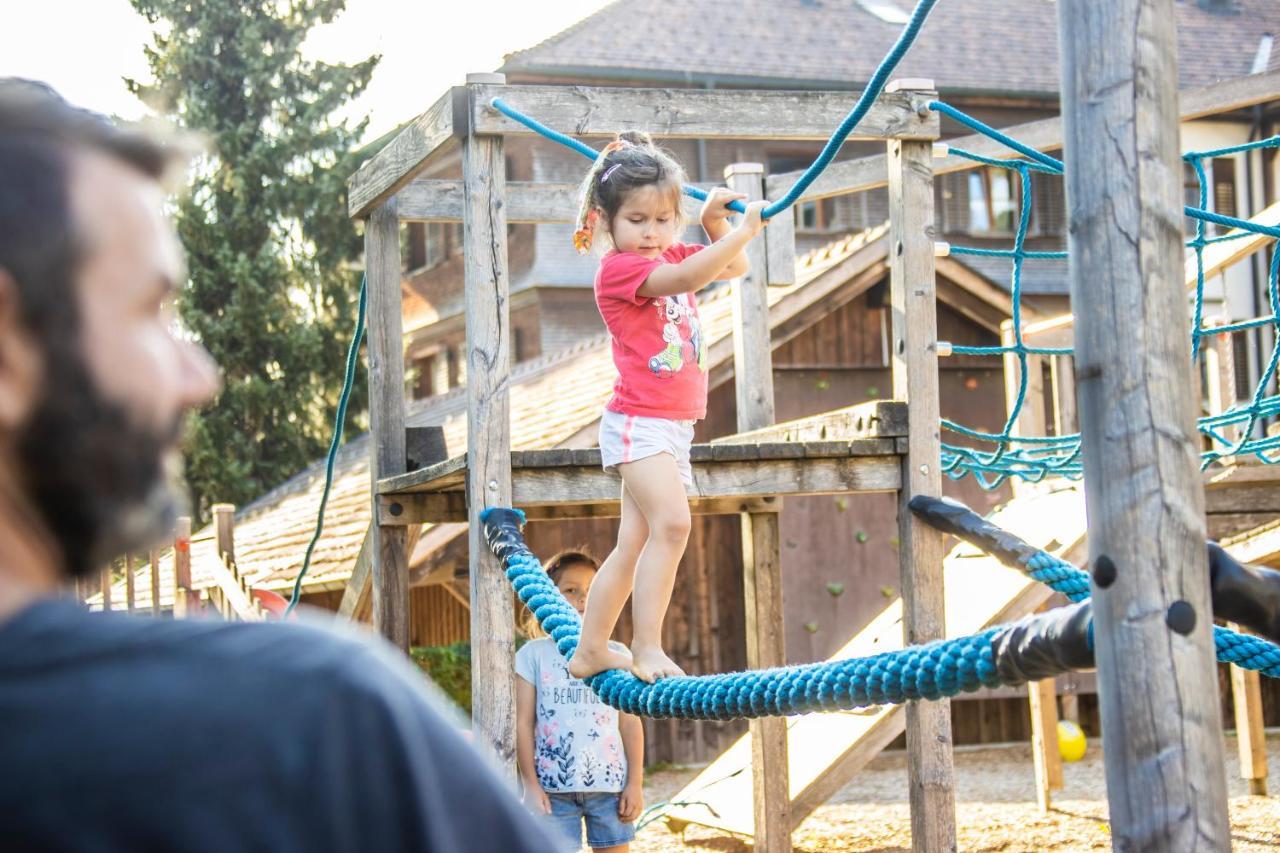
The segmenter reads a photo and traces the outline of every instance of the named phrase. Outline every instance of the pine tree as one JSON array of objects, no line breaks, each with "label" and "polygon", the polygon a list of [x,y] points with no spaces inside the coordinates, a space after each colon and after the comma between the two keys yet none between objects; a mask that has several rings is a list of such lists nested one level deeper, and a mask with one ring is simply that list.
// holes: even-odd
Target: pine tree
[{"label": "pine tree", "polygon": [[[145,49],[153,79],[149,84],[125,81],[132,91],[179,126],[203,136],[207,152],[194,167],[192,185],[176,201],[176,225],[187,255],[190,280],[176,304],[183,327],[208,348],[224,370],[224,387],[216,404],[193,417],[187,443],[187,477],[197,515],[205,517],[211,502],[246,503],[287,479],[325,451],[335,413],[358,294],[360,241],[346,213],[345,180],[357,164],[356,145],[366,125],[336,118],[335,113],[365,89],[379,56],[351,65],[307,61],[299,49],[312,27],[332,20],[346,6],[343,0],[130,0],[156,29],[152,44]],[[364,382],[357,382],[350,411],[364,411]]]}]

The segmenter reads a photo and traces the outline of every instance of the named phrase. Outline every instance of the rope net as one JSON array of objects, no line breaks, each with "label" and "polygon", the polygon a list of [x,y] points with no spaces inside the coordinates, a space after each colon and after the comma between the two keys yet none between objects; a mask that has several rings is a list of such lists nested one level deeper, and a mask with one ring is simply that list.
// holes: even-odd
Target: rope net
[{"label": "rope net", "polygon": [[[1015,156],[1001,160],[950,147],[950,153],[983,166],[1007,170],[1019,190],[1018,218],[1010,248],[950,247],[950,254],[1005,258],[1011,262],[1012,342],[998,346],[952,346],[954,355],[1011,356],[1017,367],[1017,390],[1000,433],[983,432],[943,418],[943,430],[968,441],[967,446],[944,440],[942,447],[942,470],[954,480],[971,475],[985,489],[995,489],[1011,477],[1037,482],[1056,475],[1078,480],[1083,474],[1079,432],[1053,436],[1015,435],[1018,421],[1029,403],[1030,356],[1072,357],[1072,347],[1037,347],[1025,340],[1022,302],[1024,261],[1034,259],[1067,263],[1067,251],[1033,251],[1025,248],[1035,199],[1032,173],[1062,176],[1063,162],[1029,147],[943,102],[933,101],[929,107],[1008,148]],[[1210,335],[1243,334],[1266,326],[1280,333],[1280,252],[1275,251],[1280,228],[1208,211],[1209,187],[1204,160],[1265,148],[1280,148],[1280,136],[1231,147],[1190,152],[1182,157],[1197,176],[1198,204],[1185,207],[1185,214],[1194,224],[1194,233],[1186,244],[1193,254],[1197,272],[1191,300],[1193,316],[1189,351],[1194,360]],[[1254,236],[1265,237],[1264,247],[1270,251],[1267,286],[1269,314],[1254,319],[1223,325],[1205,325],[1206,249],[1217,244]],[[1280,435],[1267,436],[1264,429],[1266,420],[1280,413],[1280,399],[1275,390],[1276,369],[1280,359],[1280,334],[1276,334],[1268,362],[1258,378],[1248,402],[1198,419],[1198,430],[1204,438],[1202,468],[1229,457],[1252,456],[1267,464],[1280,463]]]}]

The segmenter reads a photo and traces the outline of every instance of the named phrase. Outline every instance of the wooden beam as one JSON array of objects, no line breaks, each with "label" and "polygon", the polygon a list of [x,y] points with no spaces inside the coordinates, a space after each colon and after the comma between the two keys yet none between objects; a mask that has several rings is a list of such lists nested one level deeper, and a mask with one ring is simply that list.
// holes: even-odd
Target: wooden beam
[{"label": "wooden beam", "polygon": [[356,620],[369,602],[372,586],[372,573],[373,553],[377,539],[377,524],[376,519],[366,532],[351,573],[347,581],[337,612],[338,616],[350,620]]},{"label": "wooden beam", "polygon": [[[1251,794],[1265,796],[1267,772],[1266,746],[1259,673],[1233,665],[1229,666],[1241,777],[1248,783]],[[1210,415],[1219,415],[1236,404],[1236,380],[1230,335],[1212,335],[1203,350]],[[1237,440],[1237,426],[1224,424],[1220,429],[1228,443]],[[1205,325],[1219,325],[1226,320],[1218,319]],[[1229,624],[1230,628],[1239,632],[1240,625]],[[1234,557],[1237,549],[1229,549]],[[1254,537],[1254,542],[1264,537]]]},{"label": "wooden beam", "polygon": [[1055,435],[1061,436],[1076,433],[1079,429],[1075,383],[1074,362],[1072,356],[1066,355],[1049,356],[1050,374]]},{"label": "wooden beam", "polygon": [[767,273],[766,280],[770,287],[795,285],[797,278],[797,261],[795,219],[795,209],[789,208],[771,219],[764,233]]},{"label": "wooden beam", "polygon": [[[825,494],[846,491],[885,491],[897,489],[901,476],[890,473],[898,463],[898,438],[872,438],[795,444],[695,445],[691,454],[694,482],[693,497],[762,497],[773,494]],[[518,451],[510,454],[514,472],[514,498],[518,506],[612,503],[617,500],[618,476],[600,470],[599,449]],[[436,480],[429,477],[437,466],[386,479],[378,484],[378,494],[387,497],[409,493],[460,490],[451,472]],[[466,467],[466,457],[456,457],[449,463]]]},{"label": "wooden beam", "polygon": [[[907,504],[915,494],[938,496],[942,492],[935,263],[934,197],[931,142],[891,140],[888,144],[892,342],[893,399],[906,401],[908,409],[908,452],[903,459],[898,517],[900,573],[904,632],[907,645],[922,644],[945,636],[943,576],[944,535],[916,519]],[[918,852],[956,849],[954,778],[949,700],[909,704],[906,709],[906,737],[913,850]]]},{"label": "wooden beam", "polygon": [[[370,434],[370,470],[374,486],[383,478],[403,473],[406,461],[403,340],[401,290],[401,259],[396,201],[393,197],[374,210],[365,228],[365,244],[368,296],[368,338]],[[410,622],[406,532],[403,526],[378,526],[372,551],[372,596],[373,620],[376,630],[395,646],[408,653],[410,638]]]},{"label": "wooden beam", "polygon": [[[580,200],[581,187],[577,184],[530,182],[512,182],[507,185],[508,197],[507,222],[511,224],[576,222]],[[462,221],[465,204],[463,181],[420,179],[411,182],[396,194],[398,210],[401,221]],[[681,199],[685,215],[696,222],[703,202],[683,194]]]},{"label": "wooden beam", "polygon": [[899,437],[907,435],[907,405],[901,401],[887,400],[875,400],[712,440],[711,445],[754,443],[752,442],[810,442],[865,438]]},{"label": "wooden beam", "polygon": [[[773,426],[775,413],[768,296],[767,244],[762,234],[747,245],[748,273],[733,282],[733,334],[737,432],[747,434]],[[780,557],[779,513],[774,512],[740,514],[743,560],[743,578],[747,668],[757,670],[776,668],[786,664]],[[752,787],[756,850],[772,853],[791,853],[790,834],[787,731],[786,719],[763,718],[748,722],[752,738]],[[763,165],[754,163],[731,164],[724,173],[729,188],[746,196],[747,203],[763,199]]]},{"label": "wooden beam", "polygon": [[[378,523],[413,525],[422,524],[465,523],[469,517],[464,491],[447,491],[443,492],[425,492],[381,496],[378,502]],[[616,494],[610,502],[557,504],[538,506],[520,505],[528,521],[573,520],[611,518],[620,518],[620,503]],[[735,515],[746,512],[776,512],[781,509],[782,500],[771,495],[745,498],[690,498],[690,508],[693,515]],[[411,567],[411,586],[414,573]]]},{"label": "wooden beam", "polygon": [[1076,364],[1093,577],[1094,632],[1113,847],[1125,850],[1230,850],[1219,695],[1212,645],[1204,518],[1192,389],[1196,388],[1186,347],[1189,333],[1184,289],[1177,285],[1182,265],[1182,167],[1178,150],[1175,0],[1061,0],[1058,4],[1067,188],[1070,205],[1071,301],[1076,313]]},{"label": "wooden beam", "polygon": [[465,94],[457,87],[448,91],[374,156],[360,166],[348,181],[348,214],[354,218],[367,217],[410,181],[435,158],[455,144],[458,136],[465,128],[465,113],[458,115]]},{"label": "wooden beam", "polygon": [[[1247,782],[1250,795],[1266,796],[1268,768],[1266,739],[1259,672],[1231,665],[1230,669],[1238,752],[1241,776]],[[1241,626],[1228,623],[1229,627],[1239,632]]]},{"label": "wooden beam", "polygon": [[[480,127],[479,115],[490,111],[489,100],[506,92],[499,75],[469,75],[467,88],[472,126],[463,146],[463,178],[468,192],[464,218],[464,283],[467,361],[467,458],[466,481],[470,501],[469,552],[471,615],[472,718],[475,741],[490,752],[507,775],[515,773],[515,684],[511,662],[515,651],[512,595],[500,562],[487,547],[477,516],[486,507],[512,506],[511,449],[509,382],[511,367],[504,146],[502,136],[490,135],[502,131]],[[532,112],[547,120],[536,107]]]},{"label": "wooden beam", "polygon": [[1052,678],[1027,684],[1032,734],[1032,748],[1037,798],[1037,803],[1041,812],[1047,812],[1051,806],[1051,791],[1063,787],[1062,765],[1057,740],[1057,728],[1056,681]]},{"label": "wooden beam", "polygon": [[[580,137],[612,137],[623,130],[638,129],[660,138],[791,140],[826,141],[855,101],[850,92],[822,92],[678,88],[672,89],[572,86],[489,86],[475,88],[471,109],[472,126],[476,134],[531,135],[535,132],[512,120],[491,106],[494,96],[548,127]],[[927,99],[917,92],[885,93],[878,99],[852,133],[849,139],[935,139],[938,134],[938,114],[922,108]]]},{"label": "wooden beam", "polygon": [[[1232,79],[1181,93],[1181,122],[1241,109],[1261,103],[1280,100],[1280,70],[1268,73]],[[882,155],[873,155],[834,163],[799,196],[801,202],[887,186],[887,159]],[[1062,121],[1054,117],[1002,128],[1002,132],[1035,150],[1047,151],[1061,148],[1063,143]],[[948,145],[990,158],[1005,159],[1021,156],[987,136],[975,133],[949,139]],[[979,168],[981,164],[955,155],[949,155],[934,161],[934,174],[939,175]],[[779,197],[796,181],[801,171],[770,175],[766,181],[767,196],[771,198]]]}]

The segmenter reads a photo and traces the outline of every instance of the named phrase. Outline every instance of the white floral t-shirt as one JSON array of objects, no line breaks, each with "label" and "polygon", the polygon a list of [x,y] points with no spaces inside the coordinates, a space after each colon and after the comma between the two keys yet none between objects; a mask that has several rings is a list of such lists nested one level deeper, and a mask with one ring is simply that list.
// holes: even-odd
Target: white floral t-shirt
[{"label": "white floral t-shirt", "polygon": [[[535,723],[534,756],[536,773],[543,790],[550,792],[621,792],[626,785],[627,764],[618,725],[618,712],[604,703],[579,679],[570,676],[567,664],[549,637],[527,642],[515,655],[515,672],[535,687],[537,697]],[[619,644],[611,643],[618,650],[626,649]]]}]

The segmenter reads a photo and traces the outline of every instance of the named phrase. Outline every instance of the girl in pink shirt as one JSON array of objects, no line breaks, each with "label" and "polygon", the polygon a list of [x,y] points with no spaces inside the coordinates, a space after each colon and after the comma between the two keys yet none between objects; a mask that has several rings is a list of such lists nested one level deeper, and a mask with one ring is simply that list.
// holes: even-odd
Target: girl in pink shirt
[{"label": "girl in pink shirt", "polygon": [[[736,227],[730,224],[728,203],[743,196],[721,189],[712,191],[699,216],[712,245],[691,245],[676,241],[684,226],[681,203],[683,171],[670,155],[656,148],[645,133],[624,133],[606,147],[584,181],[582,214],[574,240],[580,254],[587,252],[597,231],[612,245],[603,257],[595,281],[596,302],[612,338],[612,354],[619,376],[601,421],[600,442],[604,467],[622,475],[621,520],[616,547],[604,562],[590,590],[579,644],[568,669],[579,679],[607,669],[629,669],[645,682],[684,673],[661,649],[662,624],[691,526],[686,488],[692,485],[689,455],[694,423],[705,416],[707,393],[706,341],[702,335],[694,293],[714,281],[741,276],[748,270],[743,248],[764,227],[760,214],[766,202],[752,202]],[[610,648],[607,643],[634,583],[632,656]]]}]

